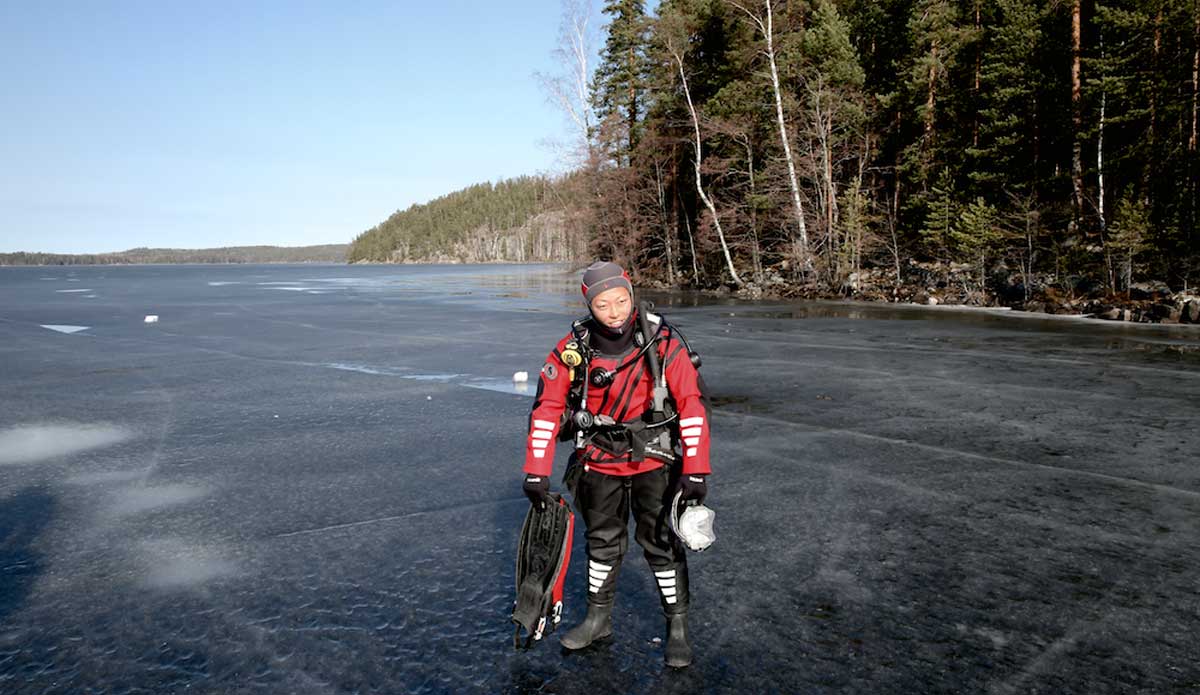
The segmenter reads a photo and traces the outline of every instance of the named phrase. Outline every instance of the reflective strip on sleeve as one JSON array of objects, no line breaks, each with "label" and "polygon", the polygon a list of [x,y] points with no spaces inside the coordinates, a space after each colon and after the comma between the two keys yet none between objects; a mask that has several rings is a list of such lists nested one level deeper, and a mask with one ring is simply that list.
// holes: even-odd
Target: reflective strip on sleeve
[{"label": "reflective strip on sleeve", "polygon": [[545,454],[545,449],[536,449],[532,451],[535,458],[544,458]]},{"label": "reflective strip on sleeve", "polygon": [[700,436],[703,431],[703,427],[692,427],[681,430],[682,436],[687,437],[696,437]]},{"label": "reflective strip on sleeve", "polygon": [[554,423],[545,420],[535,419],[533,422],[534,427],[537,429],[552,431],[554,430]]},{"label": "reflective strip on sleeve", "polygon": [[544,430],[535,430],[531,435],[532,438],[536,440],[547,440],[552,439],[553,435],[552,432]]},{"label": "reflective strip on sleeve", "polygon": [[697,452],[697,448],[695,447],[691,447],[686,450],[686,456],[691,457],[696,456]]},{"label": "reflective strip on sleeve", "polygon": [[696,417],[686,418],[680,421],[680,426],[685,427],[700,426],[704,424],[704,418],[698,416]]}]

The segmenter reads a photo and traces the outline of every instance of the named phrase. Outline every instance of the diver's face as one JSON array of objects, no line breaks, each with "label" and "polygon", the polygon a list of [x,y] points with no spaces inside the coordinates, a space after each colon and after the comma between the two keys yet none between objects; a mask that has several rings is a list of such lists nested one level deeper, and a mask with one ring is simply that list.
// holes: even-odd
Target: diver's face
[{"label": "diver's face", "polygon": [[626,322],[632,310],[632,303],[629,291],[623,287],[615,287],[604,291],[593,298],[590,304],[591,313],[595,318],[609,328],[618,328]]}]

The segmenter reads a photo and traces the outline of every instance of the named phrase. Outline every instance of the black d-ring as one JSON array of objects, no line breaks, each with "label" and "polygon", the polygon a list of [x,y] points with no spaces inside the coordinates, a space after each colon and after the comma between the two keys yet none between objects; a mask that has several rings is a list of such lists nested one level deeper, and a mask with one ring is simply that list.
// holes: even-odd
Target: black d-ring
[{"label": "black d-ring", "polygon": [[589,374],[589,380],[592,386],[599,388],[604,388],[611,384],[615,375],[602,367],[595,367]]}]

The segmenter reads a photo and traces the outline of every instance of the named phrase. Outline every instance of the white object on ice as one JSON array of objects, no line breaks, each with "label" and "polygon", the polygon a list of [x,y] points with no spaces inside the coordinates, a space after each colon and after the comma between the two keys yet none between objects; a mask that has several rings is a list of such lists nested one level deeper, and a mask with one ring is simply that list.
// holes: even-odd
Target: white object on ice
[{"label": "white object on ice", "polygon": [[156,323],[159,319],[158,315],[146,315],[144,319],[144,323]]},{"label": "white object on ice", "polygon": [[513,382],[527,382],[529,377],[528,376],[528,372],[524,371],[519,371],[514,373],[513,378]]}]

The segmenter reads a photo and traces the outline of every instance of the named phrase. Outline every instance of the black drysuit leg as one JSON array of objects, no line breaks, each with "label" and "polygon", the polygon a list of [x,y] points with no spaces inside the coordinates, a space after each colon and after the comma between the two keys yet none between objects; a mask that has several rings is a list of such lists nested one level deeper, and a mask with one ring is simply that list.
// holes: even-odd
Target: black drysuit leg
[{"label": "black drysuit leg", "polygon": [[585,472],[579,482],[575,498],[577,508],[586,526],[586,550],[589,561],[589,603],[610,604],[614,598],[616,577],[628,545],[628,523],[631,512],[635,522],[635,537],[654,573],[664,611],[668,614],[686,612],[689,599],[686,557],[683,547],[670,531],[668,523],[670,496],[674,481],[670,469],[665,467],[632,476],[612,476],[593,471]]}]

